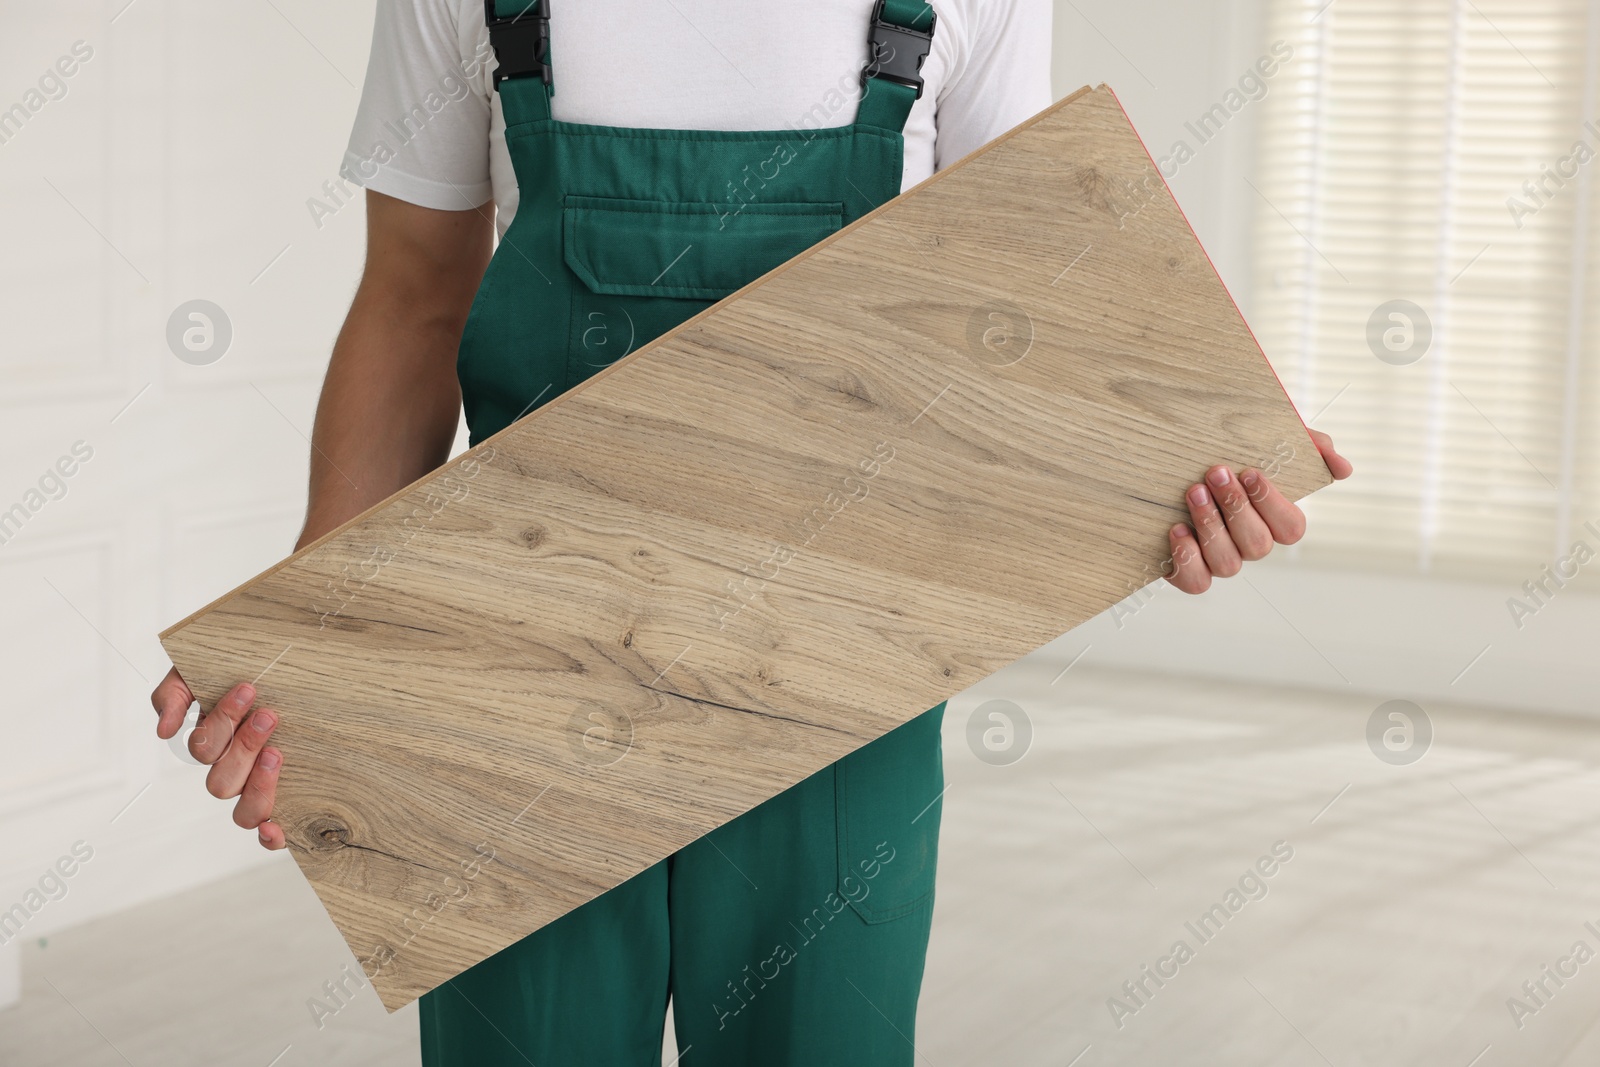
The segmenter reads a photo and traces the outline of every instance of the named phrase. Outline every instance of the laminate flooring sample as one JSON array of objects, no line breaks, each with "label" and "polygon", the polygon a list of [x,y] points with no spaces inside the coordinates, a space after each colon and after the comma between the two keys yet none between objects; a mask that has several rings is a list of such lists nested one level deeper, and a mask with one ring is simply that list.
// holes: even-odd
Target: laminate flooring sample
[{"label": "laminate flooring sample", "polygon": [[1212,463],[1264,467],[1292,500],[1328,483],[1329,475],[1291,404],[1111,91],[1083,89],[677,328],[164,633],[165,648],[206,707],[236,682],[258,678],[259,701],[282,716],[273,742],[286,754],[275,812],[298,862],[389,1008],[398,1007],[1158,579],[1185,489]]}]

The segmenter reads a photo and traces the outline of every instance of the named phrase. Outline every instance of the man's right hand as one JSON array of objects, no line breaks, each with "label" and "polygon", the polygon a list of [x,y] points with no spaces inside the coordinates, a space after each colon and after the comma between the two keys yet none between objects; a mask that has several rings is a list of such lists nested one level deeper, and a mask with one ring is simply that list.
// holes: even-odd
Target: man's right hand
[{"label": "man's right hand", "polygon": [[[257,828],[261,846],[274,850],[286,847],[283,829],[270,820],[282,759],[281,751],[264,745],[277,724],[277,715],[266,707],[250,711],[257,695],[252,685],[242,682],[222,697],[211,710],[203,712],[198,726],[191,734],[187,745],[194,758],[211,767],[206,780],[207,791],[219,799],[238,798],[232,819],[242,828]],[[154,690],[151,701],[158,714],[157,735],[166,740],[177,734],[195,697],[174,667]]]}]

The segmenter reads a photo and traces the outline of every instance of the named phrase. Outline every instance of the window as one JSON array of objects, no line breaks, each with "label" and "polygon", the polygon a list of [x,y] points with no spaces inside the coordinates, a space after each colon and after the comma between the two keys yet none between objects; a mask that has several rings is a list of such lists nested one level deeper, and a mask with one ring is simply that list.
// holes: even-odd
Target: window
[{"label": "window", "polygon": [[1600,283],[1595,174],[1600,165],[1596,21],[1585,2],[1548,0],[1268,0],[1268,39],[1288,42],[1294,53],[1264,102],[1257,178],[1255,329],[1306,420],[1330,433],[1359,466],[1357,478],[1309,501],[1315,531],[1301,557],[1494,579],[1535,574],[1544,563],[1570,556],[1575,539],[1600,547],[1600,436],[1594,431],[1600,344],[1593,308]]}]

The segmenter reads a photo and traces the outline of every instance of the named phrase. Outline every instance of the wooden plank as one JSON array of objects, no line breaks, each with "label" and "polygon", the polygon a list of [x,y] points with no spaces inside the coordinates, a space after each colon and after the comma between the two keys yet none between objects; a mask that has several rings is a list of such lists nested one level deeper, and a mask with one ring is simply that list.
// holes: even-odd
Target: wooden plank
[{"label": "wooden plank", "polygon": [[238,680],[256,678],[261,702],[281,711],[275,742],[286,754],[276,811],[297,861],[392,1010],[1122,599],[1157,576],[1185,489],[1212,463],[1268,465],[1291,499],[1328,483],[1325,465],[1113,95],[1085,89],[832,237],[166,632],[165,648],[207,705]]}]

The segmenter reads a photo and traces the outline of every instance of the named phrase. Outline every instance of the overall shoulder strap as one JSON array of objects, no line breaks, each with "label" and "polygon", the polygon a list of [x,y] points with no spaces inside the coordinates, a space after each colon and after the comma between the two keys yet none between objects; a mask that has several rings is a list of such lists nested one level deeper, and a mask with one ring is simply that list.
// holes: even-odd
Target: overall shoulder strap
[{"label": "overall shoulder strap", "polygon": [[553,92],[549,54],[550,40],[548,0],[485,0],[485,18],[497,64],[493,77],[495,90],[500,94],[507,125],[551,116],[549,99]]},{"label": "overall shoulder strap", "polygon": [[936,23],[935,13],[927,0],[876,0],[869,28],[868,61],[862,72],[863,95],[858,108],[857,123],[901,133],[913,103],[922,95],[923,85],[920,70],[929,52]]}]

